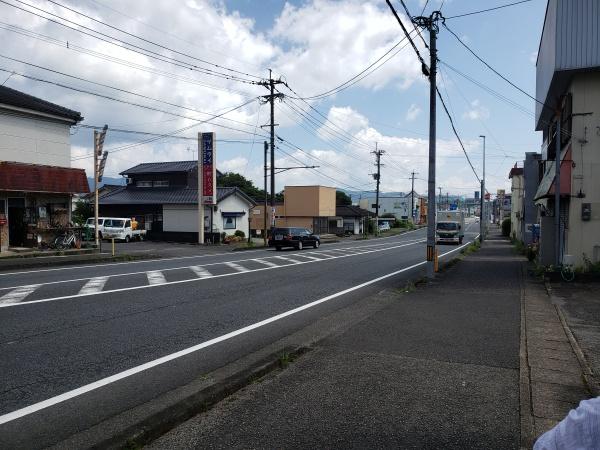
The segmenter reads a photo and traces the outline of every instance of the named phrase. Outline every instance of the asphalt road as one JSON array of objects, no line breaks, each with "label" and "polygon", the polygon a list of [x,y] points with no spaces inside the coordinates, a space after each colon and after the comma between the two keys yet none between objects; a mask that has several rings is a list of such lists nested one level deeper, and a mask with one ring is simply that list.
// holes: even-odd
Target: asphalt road
[{"label": "asphalt road", "polygon": [[[175,388],[281,338],[328,314],[388,285],[413,276],[424,269],[425,229],[394,237],[332,244],[314,250],[292,251],[257,250],[234,253],[181,257],[168,259],[41,270],[0,274],[0,448],[37,448],[51,445],[79,431]],[[441,246],[440,255],[455,251],[454,246]],[[467,240],[472,240],[476,226],[467,227]]]}]

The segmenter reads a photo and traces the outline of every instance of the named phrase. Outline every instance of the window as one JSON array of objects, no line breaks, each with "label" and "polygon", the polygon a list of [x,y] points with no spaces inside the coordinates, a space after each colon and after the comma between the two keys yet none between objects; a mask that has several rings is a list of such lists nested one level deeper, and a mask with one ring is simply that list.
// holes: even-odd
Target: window
[{"label": "window", "polygon": [[125,223],[125,227],[127,228],[131,227],[131,221],[129,220],[128,219]]},{"label": "window", "polygon": [[226,229],[235,229],[236,227],[236,218],[234,217],[225,217],[224,220],[223,228]]},{"label": "window", "polygon": [[152,181],[137,181],[136,183],[136,187],[152,187]]},{"label": "window", "polygon": [[169,185],[169,181],[167,180],[156,180],[158,181],[153,181],[153,186],[156,187],[168,187]]}]

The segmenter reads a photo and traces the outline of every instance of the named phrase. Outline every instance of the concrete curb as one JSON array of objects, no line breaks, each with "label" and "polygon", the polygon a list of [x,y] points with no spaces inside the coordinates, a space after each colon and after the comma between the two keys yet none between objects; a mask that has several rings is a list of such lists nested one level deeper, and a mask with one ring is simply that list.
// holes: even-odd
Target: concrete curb
[{"label": "concrete curb", "polygon": [[153,254],[141,254],[137,255],[123,254],[121,255],[102,257],[96,256],[85,258],[86,255],[82,255],[83,258],[78,256],[68,257],[56,257],[61,259],[47,260],[40,260],[36,258],[18,258],[7,260],[9,262],[0,261],[0,273],[4,271],[33,269],[42,267],[83,265],[88,264],[119,262],[132,261],[150,259],[158,259],[163,258],[159,255]]},{"label": "concrete curb", "polygon": [[[586,358],[573,333],[567,323],[564,312],[560,306],[555,302],[553,302],[564,331],[568,339],[572,349],[578,360],[585,383],[593,396],[600,396],[600,379],[595,375],[593,370]],[[548,281],[544,281],[546,291],[551,300],[553,297],[552,288]]]},{"label": "concrete curb", "polygon": [[523,450],[532,448],[534,441],[534,425],[532,404],[530,371],[528,361],[527,338],[525,295],[524,283],[525,273],[525,265],[521,263],[520,278],[520,304],[521,316],[520,320],[519,377],[520,420],[520,448]]},{"label": "concrete curb", "polygon": [[[134,409],[144,409],[143,413],[128,411],[120,414],[51,447],[57,449],[84,448],[107,449],[140,448],[196,415],[210,409],[218,403],[241,389],[275,371],[285,369],[288,362],[282,363],[283,355],[291,362],[311,350],[308,346],[283,349],[257,361],[246,367],[199,390],[195,388],[198,381],[191,383],[183,389],[176,389],[177,393],[170,392]],[[205,378],[211,378],[209,373]]]}]

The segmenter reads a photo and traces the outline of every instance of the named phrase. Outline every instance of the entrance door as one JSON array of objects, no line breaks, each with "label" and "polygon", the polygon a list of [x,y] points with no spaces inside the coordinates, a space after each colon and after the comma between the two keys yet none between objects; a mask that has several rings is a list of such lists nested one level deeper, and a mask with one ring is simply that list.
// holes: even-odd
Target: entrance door
[{"label": "entrance door", "polygon": [[25,198],[8,198],[8,211],[9,233],[9,245],[13,247],[21,247],[25,246],[27,228],[25,221]]}]

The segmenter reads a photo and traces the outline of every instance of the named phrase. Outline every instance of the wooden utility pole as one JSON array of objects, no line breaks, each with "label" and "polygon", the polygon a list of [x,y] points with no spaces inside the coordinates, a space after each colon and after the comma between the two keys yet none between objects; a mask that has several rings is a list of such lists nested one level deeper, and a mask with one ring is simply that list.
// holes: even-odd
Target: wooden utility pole
[{"label": "wooden utility pole", "polygon": [[271,91],[269,95],[262,96],[265,102],[270,102],[270,146],[271,150],[270,159],[270,174],[271,178],[270,183],[271,189],[270,196],[271,212],[272,216],[271,221],[271,227],[275,227],[275,128],[278,124],[275,123],[274,108],[274,102],[276,98],[280,99],[284,97],[284,93],[275,93],[275,85],[285,83],[280,79],[276,80],[272,78],[272,70],[269,68],[269,79],[261,81],[257,84],[267,87]]},{"label": "wooden utility pole", "polygon": [[263,240],[265,248],[267,245],[267,219],[268,197],[267,185],[268,183],[268,167],[267,163],[268,159],[268,153],[269,145],[267,141],[264,141],[264,209],[263,213],[264,219]]},{"label": "wooden utility pole", "polygon": [[411,174],[411,218],[413,223],[415,222],[414,205],[414,185],[415,175],[419,173],[417,173],[413,171]]},{"label": "wooden utility pole", "polygon": [[[98,224],[99,210],[99,197],[98,186],[102,179],[104,169],[108,153],[103,151],[103,145],[108,127],[106,124],[101,131],[94,130],[94,212],[95,244],[97,248],[99,245],[99,228]],[[103,157],[99,162],[99,156]]]},{"label": "wooden utility pole", "polygon": [[375,165],[377,166],[377,173],[372,175],[376,181],[376,195],[375,218],[375,228],[374,232],[377,236],[379,233],[379,221],[378,223],[379,215],[379,200],[380,190],[381,168],[382,164],[381,163],[381,156],[386,151],[378,149],[378,145],[376,141],[376,150],[372,152],[376,157],[376,161]]}]

